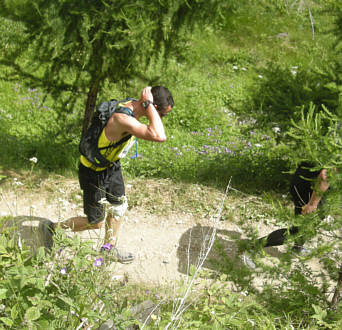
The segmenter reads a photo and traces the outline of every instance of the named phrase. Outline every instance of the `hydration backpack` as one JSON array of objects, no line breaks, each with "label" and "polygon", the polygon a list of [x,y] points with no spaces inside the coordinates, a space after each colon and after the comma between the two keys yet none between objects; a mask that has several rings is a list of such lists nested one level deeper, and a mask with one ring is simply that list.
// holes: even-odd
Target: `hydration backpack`
[{"label": "hydration backpack", "polygon": [[124,113],[130,116],[134,117],[133,112],[129,108],[123,107],[118,106],[119,103],[124,103],[134,99],[128,97],[127,99],[120,101],[113,99],[107,102],[102,102],[97,108],[94,114],[91,125],[84,134],[81,139],[79,146],[79,150],[82,155],[90,162],[97,167],[109,167],[113,165],[113,162],[108,161],[100,152],[100,150],[111,148],[115,148],[130,139],[132,135],[128,135],[123,138],[113,145],[110,145],[102,148],[98,148],[98,142],[100,135],[102,131],[106,125],[110,117],[115,113]]}]

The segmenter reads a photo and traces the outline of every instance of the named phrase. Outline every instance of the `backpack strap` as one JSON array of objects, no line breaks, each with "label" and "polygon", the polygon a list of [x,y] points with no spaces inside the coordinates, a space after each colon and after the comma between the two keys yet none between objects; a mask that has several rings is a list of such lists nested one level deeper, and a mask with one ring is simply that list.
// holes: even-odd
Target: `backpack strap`
[{"label": "backpack strap", "polygon": [[128,134],[130,135],[128,135],[124,137],[123,138],[113,145],[110,145],[103,147],[97,149],[101,150],[112,148],[115,148],[122,144],[123,143],[129,140],[132,136],[133,135]]},{"label": "backpack strap", "polygon": [[123,107],[121,106],[117,108],[114,113],[123,113],[129,116],[135,117],[134,116],[133,112],[130,108],[126,107]]},{"label": "backpack strap", "polygon": [[[100,150],[108,149],[111,148],[115,148],[122,144],[123,143],[129,140],[132,136],[131,134],[130,134],[126,136],[113,145],[109,145],[105,147],[97,148]],[[115,113],[123,113],[129,116],[135,117],[133,112],[130,108],[126,107],[118,106],[120,107],[116,108]],[[136,100],[132,98],[128,98],[126,99],[117,103],[119,103],[126,102],[132,100]]]}]

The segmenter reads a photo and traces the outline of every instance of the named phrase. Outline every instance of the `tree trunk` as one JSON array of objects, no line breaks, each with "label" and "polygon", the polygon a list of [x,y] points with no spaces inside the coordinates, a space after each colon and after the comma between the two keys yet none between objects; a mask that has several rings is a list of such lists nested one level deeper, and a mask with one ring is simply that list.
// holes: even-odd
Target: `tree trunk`
[{"label": "tree trunk", "polygon": [[341,293],[342,291],[342,266],[341,264],[339,272],[339,276],[335,290],[334,295],[331,302],[331,308],[335,310],[337,309],[337,306],[339,302]]},{"label": "tree trunk", "polygon": [[95,109],[98,91],[98,84],[93,82],[89,90],[88,95],[86,106],[84,114],[83,126],[82,131],[82,135],[84,134],[89,127],[91,123],[94,113],[94,109]]}]

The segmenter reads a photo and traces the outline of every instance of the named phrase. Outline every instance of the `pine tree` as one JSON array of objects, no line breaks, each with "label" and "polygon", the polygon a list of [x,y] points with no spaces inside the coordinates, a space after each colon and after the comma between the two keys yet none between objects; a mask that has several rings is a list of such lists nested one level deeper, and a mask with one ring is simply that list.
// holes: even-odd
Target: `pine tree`
[{"label": "pine tree", "polygon": [[[336,309],[341,297],[342,287],[342,280],[341,239],[340,229],[342,220],[341,216],[342,176],[342,122],[340,114],[331,113],[324,105],[322,111],[318,111],[312,103],[306,113],[302,108],[302,113],[301,120],[296,123],[292,119],[292,127],[288,133],[293,140],[293,145],[288,145],[289,149],[289,154],[295,163],[299,163],[305,160],[317,165],[317,169],[328,168],[328,181],[330,185],[329,192],[326,194],[324,203],[322,207],[324,219],[313,215],[311,219],[306,220],[302,228],[303,236],[308,231],[320,232],[326,240],[321,240],[316,253],[318,257],[323,260],[328,256],[333,262],[330,269],[330,274],[331,278],[336,278],[337,282],[333,297],[330,303],[332,309]],[[333,221],[328,221],[329,216]]]},{"label": "pine tree", "polygon": [[184,40],[184,31],[189,32],[197,24],[205,25],[215,23],[221,16],[222,11],[227,8],[230,1],[210,0],[71,0],[0,0],[0,12],[3,17],[22,23],[24,28],[22,39],[16,50],[9,54],[7,60],[17,67],[21,55],[26,52],[31,52],[33,60],[31,67],[45,71],[42,79],[43,84],[49,87],[51,93],[58,97],[61,90],[69,90],[76,93],[80,90],[87,92],[87,102],[84,115],[83,132],[88,126],[92,117],[97,97],[106,79],[115,82],[131,77],[143,71],[148,65],[150,60],[160,54],[169,57],[181,47]]}]

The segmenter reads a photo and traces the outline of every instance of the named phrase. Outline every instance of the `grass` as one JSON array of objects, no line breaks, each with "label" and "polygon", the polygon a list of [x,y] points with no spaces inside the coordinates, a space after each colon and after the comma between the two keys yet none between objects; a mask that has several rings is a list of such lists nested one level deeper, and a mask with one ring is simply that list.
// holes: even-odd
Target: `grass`
[{"label": "grass", "polygon": [[[188,48],[184,49],[178,61],[171,61],[166,69],[156,62],[147,76],[155,71],[165,71],[164,77],[159,83],[167,85],[174,94],[176,106],[172,114],[164,120],[169,138],[166,144],[157,145],[139,141],[139,152],[143,158],[133,162],[125,162],[124,166],[130,177],[157,177],[200,184],[204,183],[223,189],[231,176],[238,188],[255,192],[276,186],[278,190],[287,186],[288,176],[281,172],[291,170],[291,159],[283,159],[286,152],[277,146],[282,137],[271,130],[281,124],[274,121],[278,112],[263,121],[258,110],[272,106],[276,110],[284,104],[272,100],[283,96],[287,87],[278,86],[277,92],[272,89],[274,77],[279,75],[278,67],[286,67],[288,72],[294,65],[306,70],[326,59],[331,41],[322,31],[328,19],[318,11],[318,4],[311,9],[316,16],[316,39],[312,40],[309,16],[305,11],[298,11],[298,5],[271,10],[273,5],[264,4],[265,8],[254,4],[256,10],[250,11],[244,6],[239,7],[234,15],[227,20],[222,34],[206,29],[207,38],[202,38],[202,34],[193,34]],[[79,102],[69,113],[60,112],[60,105],[49,97],[44,100],[41,90],[27,84],[25,80],[18,82],[2,80],[3,88],[7,93],[0,94],[0,101],[3,106],[2,125],[2,138],[5,142],[1,161],[3,168],[25,168],[28,159],[35,155],[39,160],[38,167],[45,171],[56,171],[62,174],[77,170],[78,145],[84,96],[80,95]],[[126,85],[107,85],[100,98],[136,96],[143,83],[137,78]],[[291,77],[284,73],[278,84],[285,84]],[[289,38],[277,38],[277,33],[289,32]],[[246,147],[250,145],[264,144],[262,150]],[[274,69],[273,77],[267,73],[271,62]],[[264,181],[263,176],[274,178],[273,182]],[[262,127],[254,127],[255,120],[260,121]],[[246,169],[245,162],[250,162],[252,170]],[[257,135],[251,136],[250,131],[255,131]],[[269,141],[264,141],[263,136],[269,137]],[[289,104],[290,112],[294,105]],[[263,95],[264,90],[270,95]],[[12,110],[16,103],[16,111]],[[287,112],[284,120],[288,120]],[[226,150],[233,151],[229,155]]]},{"label": "grass", "polygon": [[[326,87],[318,87],[329,80],[329,71],[324,68],[335,58],[331,46],[335,40],[327,31],[331,26],[330,14],[322,11],[323,1],[306,1],[315,19],[315,29],[313,34],[308,9],[300,6],[300,1],[242,1],[232,16],[220,22],[220,30],[198,31],[191,36],[187,47],[164,68],[157,60],[145,75],[152,78],[156,72],[164,73],[157,83],[167,85],[174,95],[176,103],[173,113],[164,119],[168,140],[163,145],[139,141],[137,159],[123,159],[123,166],[130,206],[150,214],[170,216],[181,214],[207,219],[211,217],[224,197],[225,188],[230,180],[233,188],[228,195],[221,211],[221,220],[236,224],[242,232],[253,238],[258,236],[260,227],[285,226],[291,212],[286,194],[291,171],[295,165],[286,134],[291,116],[296,118],[299,108],[312,100],[317,104],[327,99],[333,107],[337,95]],[[80,193],[76,179],[79,140],[85,96],[80,93],[76,103],[63,108],[65,100],[55,100],[40,87],[32,85],[32,78],[5,74],[14,72],[3,64],[0,82],[0,136],[2,143],[0,157],[0,188],[2,192],[15,191],[18,195],[38,191],[52,202],[61,198],[81,206]],[[316,278],[305,265],[292,270],[286,255],[280,262],[282,273],[289,286],[264,287],[265,298],[252,288],[253,273],[235,266],[238,260],[227,260],[222,270],[210,274],[213,283],[206,282],[200,289],[193,289],[179,324],[182,329],[206,328],[210,329],[297,328],[339,328],[341,318],[339,312],[327,311],[326,288],[315,286]],[[75,302],[57,300],[56,309],[52,305],[49,313],[42,308],[39,313],[45,315],[61,313],[60,325],[66,320],[76,328],[82,321],[81,316],[94,307],[80,298],[88,292],[95,298],[103,290],[103,299],[115,312],[104,310],[104,319],[114,317],[118,325],[133,319],[127,310],[133,304],[149,299],[161,304],[160,314],[150,323],[150,328],[160,329],[169,326],[178,301],[183,297],[188,286],[179,284],[178,291],[171,295],[169,288],[137,286],[123,282],[110,288],[111,292],[98,285],[93,292],[86,283],[92,277],[87,277],[78,283],[78,291],[69,292],[56,272],[53,278],[62,292],[63,297],[72,297]],[[99,98],[136,96],[145,84],[140,78],[118,84],[107,83]],[[18,292],[23,307],[34,307],[28,315],[22,310],[15,314],[15,302],[5,311],[6,315],[16,315],[18,324],[34,328],[37,309],[32,295]],[[4,273],[9,269],[16,274],[28,263],[35,269],[44,269],[44,262],[31,259],[22,265],[15,246],[9,237],[7,242],[11,257],[6,261],[3,254],[0,259]],[[87,252],[77,243],[63,238],[75,255],[75,263],[69,265],[90,274],[94,271],[93,264],[82,261]],[[21,26],[4,24],[1,43],[3,57],[9,54],[11,36],[17,36]],[[39,299],[49,300],[55,289],[48,287],[41,290]],[[279,271],[266,267],[267,275],[273,282],[279,275]],[[0,290],[0,299],[10,298],[9,292]],[[10,322],[2,313],[0,321],[8,327]],[[74,271],[70,277],[70,283],[81,274]],[[235,285],[237,292],[227,289],[227,283]],[[76,304],[79,309],[78,316],[71,314]],[[39,159],[33,170],[32,157]],[[96,317],[90,314],[89,321],[96,323]],[[14,179],[24,184],[14,186]]]}]

